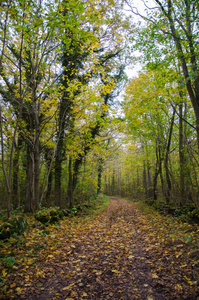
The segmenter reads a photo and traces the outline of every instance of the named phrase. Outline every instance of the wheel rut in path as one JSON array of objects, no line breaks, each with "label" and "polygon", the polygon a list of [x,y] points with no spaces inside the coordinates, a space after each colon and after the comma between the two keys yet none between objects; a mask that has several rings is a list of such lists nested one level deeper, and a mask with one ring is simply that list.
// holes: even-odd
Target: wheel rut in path
[{"label": "wheel rut in path", "polygon": [[110,197],[110,204],[107,210],[92,220],[71,229],[70,236],[66,233],[66,239],[53,255],[49,255],[46,248],[46,255],[40,260],[36,261],[36,269],[41,271],[34,274],[33,278],[21,278],[21,283],[22,293],[14,296],[14,299],[38,300],[55,299],[75,299],[102,300],[107,299],[120,300],[146,299],[150,300],[163,299],[167,300],[174,299],[198,299],[197,296],[190,296],[188,288],[184,290],[181,285],[182,277],[177,270],[171,274],[169,266],[169,259],[161,259],[161,266],[156,255],[152,252],[150,234],[151,228],[149,222],[145,216],[138,210],[136,205],[126,200],[114,197]]}]

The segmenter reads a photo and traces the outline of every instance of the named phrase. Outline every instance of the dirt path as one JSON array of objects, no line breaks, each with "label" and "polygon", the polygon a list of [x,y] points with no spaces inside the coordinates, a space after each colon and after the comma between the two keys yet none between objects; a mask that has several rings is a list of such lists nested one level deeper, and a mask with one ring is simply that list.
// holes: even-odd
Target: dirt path
[{"label": "dirt path", "polygon": [[[15,294],[14,299],[38,300],[57,299],[97,299],[95,300],[114,299],[128,300],[139,299],[158,300],[163,299],[167,300],[172,299],[197,299],[198,288],[192,283],[188,282],[191,275],[191,269],[184,267],[182,260],[178,260],[175,254],[175,259],[162,248],[162,244],[157,242],[156,238],[153,234],[153,229],[146,218],[136,207],[136,205],[122,199],[112,197],[108,209],[102,214],[92,221],[82,224],[77,224],[75,229],[71,227],[70,232],[66,232],[59,235],[62,242],[59,246],[59,238],[53,252],[47,248],[41,251],[41,257],[32,265],[24,267],[21,273],[21,278],[15,279]],[[20,288],[16,288],[20,283]]]}]

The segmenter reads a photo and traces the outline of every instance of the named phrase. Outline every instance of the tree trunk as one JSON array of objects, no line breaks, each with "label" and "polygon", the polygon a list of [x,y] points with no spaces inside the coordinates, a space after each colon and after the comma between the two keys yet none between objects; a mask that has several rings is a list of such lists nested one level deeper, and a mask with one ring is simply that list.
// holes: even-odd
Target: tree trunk
[{"label": "tree trunk", "polygon": [[55,205],[59,207],[61,207],[61,181],[62,173],[63,149],[64,131],[66,123],[65,107],[64,106],[63,99],[62,102],[60,106],[59,125],[59,130],[57,140],[57,146],[55,160]]},{"label": "tree trunk", "polygon": [[171,120],[171,122],[169,130],[168,139],[166,149],[165,159],[164,163],[166,176],[167,187],[165,192],[166,202],[168,204],[170,203],[171,187],[171,183],[169,171],[169,154],[171,142],[172,135],[174,122],[176,110],[174,107],[173,112],[173,114]]},{"label": "tree trunk", "polygon": [[114,195],[115,193],[115,170],[113,169],[112,179],[111,186],[111,195]]},{"label": "tree trunk", "polygon": [[101,191],[101,179],[103,167],[102,164],[103,162],[101,158],[99,159],[98,172],[98,176],[97,191],[97,195],[99,195]]},{"label": "tree trunk", "polygon": [[153,200],[154,202],[157,201],[157,189],[158,177],[161,172],[162,166],[162,159],[160,155],[160,149],[159,142],[156,141],[156,165],[155,172],[153,180]]},{"label": "tree trunk", "polygon": [[26,174],[26,194],[25,207],[25,211],[26,213],[31,212],[33,211],[32,207],[33,195],[33,155],[34,157],[33,152],[31,146],[27,145],[27,157]]},{"label": "tree trunk", "polygon": [[39,124],[37,124],[35,130],[35,136],[34,153],[34,192],[33,205],[33,209],[34,211],[38,210],[39,206],[39,186],[40,168],[40,158],[39,145],[39,141],[40,133]]},{"label": "tree trunk", "polygon": [[180,172],[180,204],[181,206],[185,206],[186,204],[185,185],[185,165],[184,152],[184,148],[183,125],[183,117],[182,119],[183,111],[183,105],[181,102],[179,105],[179,154]]},{"label": "tree trunk", "polygon": [[150,165],[148,159],[147,162],[147,184],[148,188],[147,193],[148,194],[147,197],[151,200],[153,197],[153,192],[152,183],[150,169]]},{"label": "tree trunk", "polygon": [[105,185],[105,194],[108,195],[109,194],[108,191],[108,185],[107,181],[107,177],[106,173],[104,177]]},{"label": "tree trunk", "polygon": [[73,208],[73,194],[75,186],[74,188],[73,185],[73,181],[72,166],[72,158],[70,155],[69,160],[69,168],[68,166],[69,179],[68,183],[67,196],[68,203],[67,204],[70,209]]},{"label": "tree trunk", "polygon": [[147,176],[146,169],[145,160],[143,163],[143,185],[145,192],[145,198],[148,199],[148,191],[147,180]]},{"label": "tree trunk", "polygon": [[47,203],[49,202],[49,199],[51,194],[52,186],[53,174],[52,170],[50,170],[48,180],[47,189],[45,198]]},{"label": "tree trunk", "polygon": [[[165,8],[161,3],[160,0],[155,0],[158,4],[164,14],[168,19],[170,26],[170,31],[177,50],[178,56],[177,56],[182,68],[183,75],[185,80],[186,88],[192,104],[194,110],[196,121],[197,145],[199,150],[199,81],[197,57],[197,48],[193,45],[197,43],[197,40],[194,40],[194,32],[193,34],[194,29],[191,11],[190,1],[184,1],[185,6],[184,6],[186,18],[186,36],[183,37],[186,38],[187,47],[184,51],[182,42],[183,38],[180,37],[178,31],[175,27],[176,16],[174,7],[171,0],[167,0],[168,10],[167,12]],[[186,57],[188,52],[190,59],[188,62]],[[192,80],[191,76],[192,78],[191,72],[194,76]],[[197,14],[197,8],[194,13]],[[178,23],[182,21],[177,19]],[[192,70],[189,73],[189,68]]]},{"label": "tree trunk", "polygon": [[156,166],[153,182],[153,199],[155,203],[157,199],[157,183],[159,172],[159,168],[158,164],[159,164],[156,160]]},{"label": "tree trunk", "polygon": [[20,151],[22,144],[22,138],[19,134],[18,140],[15,146],[15,151],[13,161],[13,166],[12,183],[12,200],[14,209],[16,209],[19,203],[19,163]]}]

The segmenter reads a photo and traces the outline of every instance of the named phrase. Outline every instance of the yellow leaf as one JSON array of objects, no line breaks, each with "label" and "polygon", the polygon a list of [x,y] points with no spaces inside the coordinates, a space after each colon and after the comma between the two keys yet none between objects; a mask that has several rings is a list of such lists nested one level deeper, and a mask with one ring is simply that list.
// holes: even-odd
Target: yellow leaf
[{"label": "yellow leaf", "polygon": [[68,286],[63,288],[62,290],[64,291],[65,290],[72,289],[70,288],[76,284],[74,283],[73,283],[69,285]]},{"label": "yellow leaf", "polygon": [[182,286],[180,284],[176,284],[174,287],[175,289],[179,291],[180,290],[182,290]]},{"label": "yellow leaf", "polygon": [[19,287],[17,287],[16,290],[19,295],[21,292],[21,288]]},{"label": "yellow leaf", "polygon": [[50,254],[49,256],[48,254],[48,258],[53,258],[54,256]]},{"label": "yellow leaf", "polygon": [[111,270],[112,272],[118,275],[121,273],[117,270]]},{"label": "yellow leaf", "polygon": [[156,273],[152,273],[152,278],[158,278],[158,275]]},{"label": "yellow leaf", "polygon": [[183,277],[187,280],[187,283],[188,281],[189,285],[193,285],[194,283],[190,280],[191,279],[186,276]]},{"label": "yellow leaf", "polygon": [[37,270],[36,277],[39,278],[40,277],[45,278],[45,273],[43,271]]},{"label": "yellow leaf", "polygon": [[6,270],[4,268],[2,271],[2,275],[5,277],[7,274]]},{"label": "yellow leaf", "polygon": [[74,276],[72,274],[68,274],[64,277],[66,278],[70,278]]},{"label": "yellow leaf", "polygon": [[187,264],[183,264],[185,265],[181,265],[181,268],[186,268],[187,266]]},{"label": "yellow leaf", "polygon": [[26,264],[31,265],[34,261],[34,259],[28,259],[26,262]]}]

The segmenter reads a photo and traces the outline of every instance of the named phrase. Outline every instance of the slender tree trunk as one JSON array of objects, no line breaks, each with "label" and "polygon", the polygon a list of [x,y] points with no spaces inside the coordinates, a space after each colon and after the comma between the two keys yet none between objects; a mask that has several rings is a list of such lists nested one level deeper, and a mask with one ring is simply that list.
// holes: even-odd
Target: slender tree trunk
[{"label": "slender tree trunk", "polygon": [[162,165],[162,160],[163,160],[161,157],[160,162],[160,173],[159,171],[161,182],[162,192],[165,199],[166,200],[165,186],[163,174]]},{"label": "slender tree trunk", "polygon": [[157,199],[157,183],[159,172],[158,162],[156,162],[156,166],[155,171],[153,182],[153,199],[155,203]]},{"label": "slender tree trunk", "polygon": [[169,154],[171,142],[172,135],[174,122],[176,110],[174,107],[173,112],[173,114],[171,120],[170,128],[169,129],[168,139],[166,149],[165,159],[164,163],[166,176],[167,188],[165,194],[166,199],[166,203],[168,204],[170,203],[171,187],[171,183],[169,171]]},{"label": "slender tree trunk", "polygon": [[[191,17],[191,10],[190,1],[184,1],[185,6],[186,18],[186,23],[187,29],[186,27],[187,34],[186,32],[187,45],[189,52],[190,60],[188,63],[186,58],[187,52],[184,53],[183,46],[181,40],[182,40],[178,32],[175,27],[175,21],[173,16],[175,12],[172,1],[168,0],[167,4],[168,6],[168,13],[165,9],[161,4],[160,0],[155,0],[161,8],[165,16],[168,18],[170,26],[170,30],[173,40],[175,44],[178,55],[178,59],[181,64],[182,69],[185,81],[187,91],[191,101],[194,110],[196,121],[197,145],[199,150],[199,77],[198,73],[197,54],[197,49],[194,45],[195,41],[194,40],[193,27],[191,23],[192,22]],[[192,81],[189,71],[190,66],[194,77]]]},{"label": "slender tree trunk", "polygon": [[53,176],[53,172],[54,171],[50,170],[48,178],[48,182],[47,186],[46,197],[45,195],[46,202],[49,202],[49,199],[51,195],[52,185]]},{"label": "slender tree trunk", "polygon": [[111,186],[111,190],[112,190],[111,194],[114,195],[115,193],[115,170],[113,169],[112,179]]},{"label": "slender tree trunk", "polygon": [[147,184],[148,188],[147,192],[148,194],[148,198],[151,200],[153,197],[153,192],[152,183],[150,169],[150,165],[148,159],[147,162]]},{"label": "slender tree trunk", "polygon": [[39,199],[40,201],[39,194],[39,187],[40,169],[40,157],[39,142],[40,132],[39,125],[37,122],[35,130],[35,135],[34,152],[34,192],[33,205],[33,209],[34,211],[38,210],[39,206]]},{"label": "slender tree trunk", "polygon": [[104,177],[105,185],[105,194],[108,195],[108,185],[107,181],[107,177],[106,173]]},{"label": "slender tree trunk", "polygon": [[146,165],[144,160],[143,165],[143,185],[145,192],[145,198],[148,199],[148,189],[147,182],[147,178]]},{"label": "slender tree trunk", "polygon": [[185,206],[186,204],[185,185],[185,163],[184,154],[184,150],[183,125],[183,117],[182,119],[183,111],[183,105],[181,102],[179,105],[179,154],[180,172],[180,204],[181,206]]},{"label": "slender tree trunk", "polygon": [[101,191],[101,180],[103,167],[102,164],[103,162],[101,158],[99,159],[98,172],[98,176],[97,191],[97,195],[99,195]]},{"label": "slender tree trunk", "polygon": [[19,192],[19,163],[20,151],[22,144],[22,137],[19,135],[17,143],[15,146],[15,152],[13,160],[13,166],[12,183],[12,200],[14,209],[16,209],[19,203],[19,196],[18,198]]},{"label": "slender tree trunk", "polygon": [[162,159],[160,153],[160,149],[159,142],[156,141],[156,165],[153,181],[153,198],[154,202],[157,201],[157,189],[158,177],[160,173],[161,175],[162,163]]},{"label": "slender tree trunk", "polygon": [[140,182],[139,171],[139,167],[137,167],[137,188],[141,187],[140,186]]},{"label": "slender tree trunk", "polygon": [[108,195],[111,195],[112,194],[111,185],[111,171],[109,166],[108,180]]},{"label": "slender tree trunk", "polygon": [[33,210],[32,206],[33,196],[33,159],[34,155],[31,146],[27,145],[27,155],[26,172],[26,193],[25,208],[25,212],[32,212]]},{"label": "slender tree trunk", "polygon": [[34,211],[38,210],[39,206],[39,187],[40,169],[40,159],[39,146],[39,142],[37,142],[35,146],[34,157],[34,194],[33,207]]},{"label": "slender tree trunk", "polygon": [[73,193],[74,189],[73,185],[73,181],[72,166],[72,158],[70,155],[69,160],[69,165],[68,169],[69,177],[68,185],[67,194],[68,206],[70,209],[73,208]]},{"label": "slender tree trunk", "polygon": [[60,107],[60,119],[59,117],[60,126],[58,136],[57,147],[56,151],[55,164],[54,173],[55,171],[55,205],[59,207],[61,206],[61,182],[62,172],[62,168],[63,154],[62,156],[63,150],[63,142],[64,136],[65,120],[62,121],[62,119],[66,119],[65,118],[64,114],[62,117],[62,113],[64,112],[61,112],[63,108]]}]

